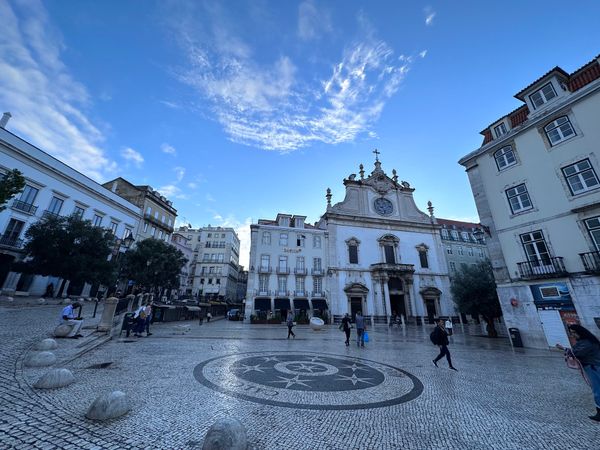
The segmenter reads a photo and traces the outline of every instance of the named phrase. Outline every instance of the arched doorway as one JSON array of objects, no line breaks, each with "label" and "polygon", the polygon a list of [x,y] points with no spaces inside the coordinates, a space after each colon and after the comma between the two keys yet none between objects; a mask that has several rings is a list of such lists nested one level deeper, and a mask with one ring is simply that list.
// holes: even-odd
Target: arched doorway
[{"label": "arched doorway", "polygon": [[346,293],[348,301],[348,307],[347,311],[349,311],[352,320],[354,320],[356,313],[360,311],[364,315],[366,315],[367,297],[369,291],[367,287],[360,283],[353,283],[343,288]]},{"label": "arched doorway", "polygon": [[390,312],[394,315],[401,315],[406,318],[407,316],[405,300],[404,289],[404,284],[402,279],[395,277],[391,277],[388,282],[388,289],[390,301]]}]

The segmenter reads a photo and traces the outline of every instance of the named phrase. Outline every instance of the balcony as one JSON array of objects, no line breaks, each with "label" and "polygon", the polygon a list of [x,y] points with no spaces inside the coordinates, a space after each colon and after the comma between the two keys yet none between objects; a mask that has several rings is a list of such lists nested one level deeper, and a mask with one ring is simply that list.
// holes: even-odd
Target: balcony
[{"label": "balcony", "polygon": [[324,273],[323,269],[319,268],[314,268],[312,269],[311,270],[311,274],[314,276],[323,276],[324,274]]},{"label": "balcony", "polygon": [[318,291],[314,291],[311,293],[311,297],[314,298],[325,298],[325,293],[323,292]]},{"label": "balcony", "polygon": [[282,297],[288,297],[289,295],[289,291],[285,290],[279,290],[275,291],[275,296]]},{"label": "balcony", "polygon": [[306,275],[307,273],[307,269],[305,268],[295,268],[294,271],[295,274],[298,275]]},{"label": "balcony", "polygon": [[14,249],[18,249],[22,248],[23,242],[23,240],[15,237],[6,236],[2,236],[1,238],[0,236],[0,245],[7,247],[13,248]]},{"label": "balcony", "polygon": [[544,258],[540,260],[529,261],[517,263],[518,268],[521,279],[538,279],[553,278],[565,276],[568,274],[564,266],[563,259],[562,257],[553,257],[549,258]]},{"label": "balcony", "polygon": [[58,218],[59,216],[59,214],[57,213],[55,213],[49,210],[45,210],[43,214],[43,218]]},{"label": "balcony", "polygon": [[171,226],[170,226],[165,222],[163,222],[159,219],[148,213],[144,213],[144,219],[151,223],[155,224],[156,225],[160,228],[167,231],[169,233],[173,233],[175,229]]},{"label": "balcony", "polygon": [[255,296],[258,297],[269,297],[272,295],[272,291],[268,290],[256,290],[255,292]]},{"label": "balcony", "polygon": [[308,295],[308,293],[306,291],[302,290],[298,291],[297,289],[295,292],[294,290],[294,296],[297,297],[307,297]]},{"label": "balcony", "polygon": [[586,272],[592,274],[596,274],[600,273],[600,254],[599,250],[594,252],[582,253],[579,254],[583,264]]},{"label": "balcony", "polygon": [[269,266],[259,266],[258,269],[258,273],[270,273],[272,272],[272,268]]},{"label": "balcony", "polygon": [[278,266],[276,270],[276,273],[279,274],[289,274],[290,272],[290,268],[288,267],[282,267]]},{"label": "balcony", "polygon": [[12,203],[12,208],[29,214],[34,215],[36,212],[38,207],[28,203],[15,199]]}]

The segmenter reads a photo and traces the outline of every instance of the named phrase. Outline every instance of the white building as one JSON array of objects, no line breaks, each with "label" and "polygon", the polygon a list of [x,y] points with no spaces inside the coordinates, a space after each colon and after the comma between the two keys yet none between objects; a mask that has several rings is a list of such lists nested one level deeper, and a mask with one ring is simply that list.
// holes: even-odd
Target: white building
[{"label": "white building", "polygon": [[512,112],[498,119],[483,131],[484,139],[482,146],[458,161],[466,168],[481,221],[489,230],[487,245],[497,281],[497,288],[507,327],[518,328],[525,346],[543,348],[568,341],[565,325],[576,322],[596,331],[600,316],[600,157],[598,150],[600,134],[600,64],[598,57],[571,74],[556,67],[515,95],[524,104]]},{"label": "white building", "polygon": [[[18,194],[7,203],[5,210],[0,212],[0,230],[2,234],[0,241],[0,285],[4,293],[43,295],[48,284],[52,283],[57,289],[60,279],[22,274],[9,271],[12,262],[21,258],[24,235],[29,226],[47,215],[78,215],[96,225],[111,229],[120,240],[130,234],[136,234],[141,215],[140,208],[118,196],[94,181],[10,132],[0,126],[0,174],[13,169],[18,169],[26,179],[26,186],[22,193]],[[79,287],[70,286],[72,295],[93,295],[99,286],[86,285]]]},{"label": "white building", "polygon": [[240,240],[233,228],[223,227],[214,227],[210,226],[194,229],[187,227],[180,227],[178,232],[189,239],[193,251],[190,268],[191,286],[191,294],[202,300],[219,300],[233,303],[237,303],[237,287],[238,277]]},{"label": "white building", "polygon": [[191,243],[192,239],[187,237],[187,235],[177,231],[172,234],[170,243],[176,248],[181,251],[187,260],[186,264],[182,268],[179,277],[179,282],[178,295],[181,296],[192,295],[192,284],[191,269],[193,261],[193,251]]},{"label": "white building", "polygon": [[299,313],[303,311],[310,315],[317,310],[321,313],[328,309],[327,297],[324,282],[327,264],[325,259],[327,244],[327,231],[305,223],[306,216],[278,214],[275,220],[262,219],[251,225],[251,240],[245,314],[247,318],[260,312],[273,311],[284,319],[288,311],[292,309]]},{"label": "white building", "polygon": [[[321,309],[328,308],[333,316],[339,317],[346,313],[353,315],[360,310],[375,323],[387,322],[392,313],[402,314],[405,320],[421,323],[441,315],[456,315],[450,293],[448,271],[444,257],[439,226],[433,216],[433,208],[429,204],[430,216],[417,209],[413,197],[413,190],[407,182],[399,182],[394,170],[392,179],[383,172],[377,158],[373,172],[366,178],[361,164],[359,180],[354,173],[344,180],[346,192],[343,202],[332,205],[330,190],[327,195],[327,210],[315,227],[304,226],[304,217],[279,214],[276,221],[260,220],[257,225],[252,225],[250,260],[246,313],[247,317],[254,311],[268,309],[272,311],[287,309],[289,300],[293,300],[291,307],[297,310],[308,303],[305,299],[311,299],[309,309],[316,309],[315,298]],[[318,269],[313,266],[310,272],[291,275],[290,257],[302,257],[301,262],[291,260],[296,266],[318,260],[321,265]],[[309,289],[312,283],[312,293],[308,296],[298,294]],[[321,247],[309,245],[318,237]],[[303,246],[297,244],[302,236],[306,239]],[[321,289],[323,297],[314,297]]]}]

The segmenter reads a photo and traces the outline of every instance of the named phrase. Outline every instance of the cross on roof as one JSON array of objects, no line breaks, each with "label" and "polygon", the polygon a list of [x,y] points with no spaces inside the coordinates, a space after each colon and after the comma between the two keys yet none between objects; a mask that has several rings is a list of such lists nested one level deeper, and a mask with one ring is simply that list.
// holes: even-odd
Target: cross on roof
[{"label": "cross on roof", "polygon": [[379,161],[378,156],[380,153],[376,148],[373,152],[376,156],[376,162],[378,162]]}]

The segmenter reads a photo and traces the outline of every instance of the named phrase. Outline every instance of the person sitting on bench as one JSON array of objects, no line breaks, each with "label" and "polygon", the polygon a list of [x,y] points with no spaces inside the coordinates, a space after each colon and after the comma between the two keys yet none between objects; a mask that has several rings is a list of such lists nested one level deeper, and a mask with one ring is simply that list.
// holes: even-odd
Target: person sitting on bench
[{"label": "person sitting on bench", "polygon": [[71,330],[66,337],[72,338],[77,339],[75,338],[84,337],[78,333],[83,323],[83,320],[75,315],[74,310],[76,308],[81,308],[81,305],[77,302],[73,302],[65,307],[62,311],[61,316],[61,323],[71,326]]}]

